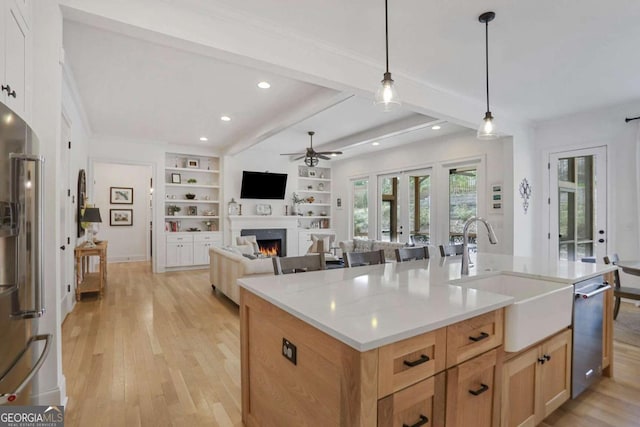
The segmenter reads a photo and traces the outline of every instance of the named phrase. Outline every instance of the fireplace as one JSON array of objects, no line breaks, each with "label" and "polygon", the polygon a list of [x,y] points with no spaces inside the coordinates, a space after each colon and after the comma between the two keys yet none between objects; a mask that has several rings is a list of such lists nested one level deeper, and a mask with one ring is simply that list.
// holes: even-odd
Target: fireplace
[{"label": "fireplace", "polygon": [[255,235],[260,251],[267,256],[279,256],[283,257],[286,256],[286,229],[243,229],[239,232],[241,236]]}]

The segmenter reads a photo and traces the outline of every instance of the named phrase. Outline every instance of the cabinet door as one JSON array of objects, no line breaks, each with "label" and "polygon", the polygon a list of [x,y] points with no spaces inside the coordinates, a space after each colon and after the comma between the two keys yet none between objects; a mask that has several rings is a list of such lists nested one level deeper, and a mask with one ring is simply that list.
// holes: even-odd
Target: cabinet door
[{"label": "cabinet door", "polygon": [[454,366],[493,348],[500,346],[503,341],[503,324],[504,312],[502,308],[473,318],[456,323],[447,327],[447,368]]},{"label": "cabinet door", "polygon": [[9,85],[12,92],[15,91],[15,96],[8,96],[6,91],[2,92],[7,105],[12,109],[23,117],[25,117],[26,109],[26,84],[28,36],[28,31],[19,10],[13,2],[6,2],[8,5],[5,10],[5,22],[6,26],[5,33],[5,71],[2,85]]},{"label": "cabinet door", "polygon": [[173,242],[166,242],[166,266],[169,267],[180,265],[179,262],[179,254],[181,243]]},{"label": "cabinet door", "polygon": [[179,251],[179,259],[180,265],[194,265],[194,243],[181,243]]},{"label": "cabinet door", "polygon": [[444,425],[445,381],[445,373],[443,372],[386,397],[378,401],[378,427],[428,426],[438,427]]},{"label": "cabinet door", "polygon": [[539,416],[535,423],[540,422],[554,411],[570,398],[571,384],[571,365],[572,339],[571,330],[567,330],[545,342],[542,346],[542,357],[546,361],[539,366],[541,371],[540,402]]},{"label": "cabinet door", "polygon": [[536,425],[536,397],[539,393],[540,382],[536,380],[539,363],[538,359],[540,350],[538,346],[504,363],[503,374],[501,417],[501,426],[506,427],[513,427],[517,426],[528,427],[532,427]]},{"label": "cabinet door", "polygon": [[500,397],[499,389],[500,383],[500,376],[502,351],[494,349],[448,370],[447,375],[446,427],[469,427],[498,426],[500,421],[498,401]]},{"label": "cabinet door", "polygon": [[209,264],[209,250],[212,245],[212,242],[194,242],[194,249],[193,254],[194,252],[193,263],[196,265]]}]

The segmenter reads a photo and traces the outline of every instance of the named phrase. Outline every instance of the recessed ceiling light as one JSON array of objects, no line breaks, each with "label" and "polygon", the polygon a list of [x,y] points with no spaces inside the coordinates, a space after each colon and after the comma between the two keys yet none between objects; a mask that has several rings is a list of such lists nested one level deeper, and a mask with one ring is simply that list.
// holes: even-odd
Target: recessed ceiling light
[{"label": "recessed ceiling light", "polygon": [[381,144],[378,142],[373,142],[372,144],[373,146],[377,146]]},{"label": "recessed ceiling light", "polygon": [[227,122],[231,121],[231,118],[228,116],[224,115],[220,117],[221,121]]},{"label": "recessed ceiling light", "polygon": [[203,136],[198,139],[203,142],[209,141],[208,140],[208,138],[204,136]]},{"label": "recessed ceiling light", "polygon": [[269,83],[265,81],[262,81],[258,83],[258,87],[262,89],[267,89],[271,87],[270,83]]},{"label": "recessed ceiling light", "polygon": [[441,128],[441,126],[439,125],[435,125],[430,128],[433,130],[440,130]]}]

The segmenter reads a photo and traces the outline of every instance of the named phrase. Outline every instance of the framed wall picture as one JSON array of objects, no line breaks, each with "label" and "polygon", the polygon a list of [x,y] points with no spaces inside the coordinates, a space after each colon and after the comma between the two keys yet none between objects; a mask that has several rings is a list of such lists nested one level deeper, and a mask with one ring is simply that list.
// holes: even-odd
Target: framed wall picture
[{"label": "framed wall picture", "polygon": [[198,214],[197,210],[197,206],[188,206],[187,209],[187,215],[192,216],[197,216]]},{"label": "framed wall picture", "polygon": [[186,167],[189,168],[199,168],[199,160],[197,159],[187,159],[186,162]]},{"label": "framed wall picture", "polygon": [[133,188],[121,187],[110,187],[110,204],[133,204]]},{"label": "framed wall picture", "polygon": [[181,175],[178,173],[172,173],[171,176],[171,183],[177,183],[177,184],[181,183]]},{"label": "framed wall picture", "polygon": [[110,226],[133,226],[133,221],[132,217],[133,215],[133,209],[110,209]]}]

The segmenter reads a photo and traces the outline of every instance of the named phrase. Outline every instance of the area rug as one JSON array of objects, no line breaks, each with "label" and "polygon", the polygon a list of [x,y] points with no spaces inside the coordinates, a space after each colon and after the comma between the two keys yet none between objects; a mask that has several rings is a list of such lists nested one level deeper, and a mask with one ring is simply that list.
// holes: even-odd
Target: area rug
[{"label": "area rug", "polygon": [[614,340],[636,346],[640,347],[640,307],[636,307],[635,304],[622,302],[619,313],[617,318],[614,322]]}]

